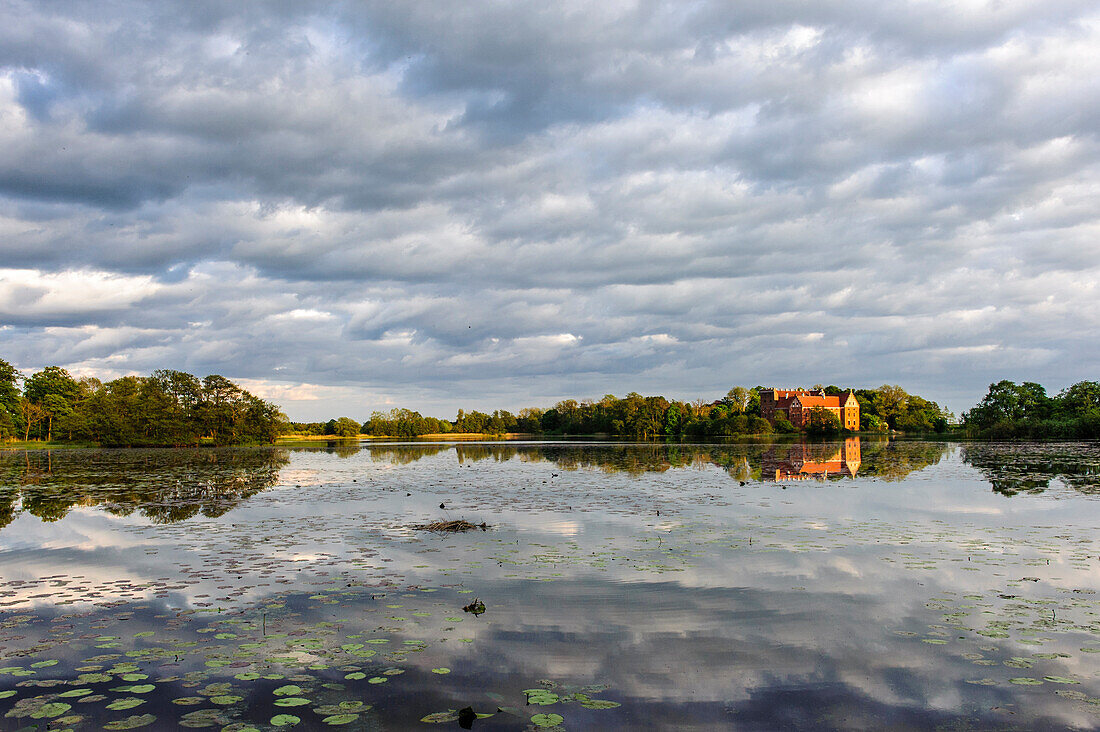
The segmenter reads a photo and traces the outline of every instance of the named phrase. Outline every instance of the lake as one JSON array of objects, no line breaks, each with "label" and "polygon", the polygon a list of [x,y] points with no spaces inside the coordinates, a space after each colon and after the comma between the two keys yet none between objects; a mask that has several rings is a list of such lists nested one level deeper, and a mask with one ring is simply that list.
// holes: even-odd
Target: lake
[{"label": "lake", "polygon": [[[0,726],[4,729],[503,729],[1093,729],[1100,724],[1100,448],[1094,443],[972,444],[856,438],[834,443],[673,444],[593,442],[373,443],[249,449],[0,451]],[[464,533],[435,533],[417,527],[455,518],[486,526]]]}]

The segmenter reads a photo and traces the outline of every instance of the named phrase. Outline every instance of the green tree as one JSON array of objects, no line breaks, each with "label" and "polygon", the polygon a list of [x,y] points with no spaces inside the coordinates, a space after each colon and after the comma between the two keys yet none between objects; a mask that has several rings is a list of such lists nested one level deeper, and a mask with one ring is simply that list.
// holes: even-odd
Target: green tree
[{"label": "green tree", "polygon": [[1057,401],[1062,411],[1070,416],[1081,417],[1091,412],[1100,411],[1100,382],[1090,381],[1082,381],[1072,385],[1059,394]]},{"label": "green tree", "polygon": [[80,396],[80,388],[77,382],[65,369],[55,366],[49,366],[27,378],[24,384],[24,396],[41,410],[43,417],[42,424],[45,430],[37,435],[52,440],[55,419],[63,420],[71,415]]},{"label": "green tree", "polygon": [[676,436],[682,434],[683,429],[684,415],[682,410],[680,404],[674,402],[668,408],[665,415],[664,430],[665,435]]},{"label": "green tree", "polygon": [[905,413],[908,404],[909,396],[900,386],[885,384],[874,390],[872,398],[875,413],[892,427],[896,427],[896,419]]},{"label": "green tree", "polygon": [[20,420],[21,410],[20,402],[21,398],[19,386],[21,374],[5,360],[0,359],[0,439],[10,439],[19,434],[22,425]]},{"label": "green tree", "polygon": [[813,435],[837,435],[841,430],[841,425],[840,421],[834,413],[823,407],[818,406],[811,408],[806,426],[806,433]]},{"label": "green tree", "polygon": [[729,390],[723,402],[729,406],[732,412],[737,413],[744,413],[748,406],[752,395],[751,392],[743,387],[737,386]]},{"label": "green tree", "polygon": [[360,424],[356,421],[348,417],[340,417],[335,422],[333,434],[338,437],[345,438],[351,438],[355,437],[359,434]]}]

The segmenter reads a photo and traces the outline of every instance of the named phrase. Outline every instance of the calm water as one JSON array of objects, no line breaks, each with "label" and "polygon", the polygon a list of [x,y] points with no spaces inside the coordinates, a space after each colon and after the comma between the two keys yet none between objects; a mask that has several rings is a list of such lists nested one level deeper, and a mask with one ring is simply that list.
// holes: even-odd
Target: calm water
[{"label": "calm water", "polygon": [[[963,445],[867,440],[815,445],[643,445],[603,443],[391,444],[293,449],[0,452],[0,726],[4,729],[472,729],[1090,729],[1100,726],[1100,451],[1096,444]],[[461,519],[488,524],[487,530],[441,536],[414,527],[436,519]],[[485,613],[463,612],[477,598]],[[466,707],[487,717],[457,716]]]}]

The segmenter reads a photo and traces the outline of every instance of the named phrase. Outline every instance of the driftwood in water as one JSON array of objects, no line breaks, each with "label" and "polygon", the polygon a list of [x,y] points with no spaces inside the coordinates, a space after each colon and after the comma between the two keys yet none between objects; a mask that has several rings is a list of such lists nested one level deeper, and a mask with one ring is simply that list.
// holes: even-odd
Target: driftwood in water
[{"label": "driftwood in water", "polygon": [[474,524],[465,520],[448,520],[444,521],[437,521],[426,524],[422,524],[412,527],[419,530],[425,530],[437,533],[459,533],[479,529],[483,531],[487,530],[488,526],[486,523]]}]

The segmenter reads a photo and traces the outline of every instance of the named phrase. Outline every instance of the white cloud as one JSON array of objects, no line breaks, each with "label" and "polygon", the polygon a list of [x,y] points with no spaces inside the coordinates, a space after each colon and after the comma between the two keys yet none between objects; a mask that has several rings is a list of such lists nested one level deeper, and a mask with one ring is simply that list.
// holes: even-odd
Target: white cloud
[{"label": "white cloud", "polygon": [[961,411],[999,377],[1036,379],[1055,389],[1085,377],[1100,352],[1087,334],[1100,327],[1100,139],[1099,14],[1085,1],[880,4],[842,1],[762,7],[712,2],[546,6],[527,3],[404,6],[370,1],[335,8],[307,3],[268,9],[262,22],[232,6],[123,2],[102,11],[17,2],[19,22],[0,27],[0,356],[28,369],[51,363],[109,375],[170,367],[243,379],[301,416],[329,416],[401,403],[430,412],[506,407],[635,390],[686,398],[722,394],[734,383],[875,385],[894,381]]}]

